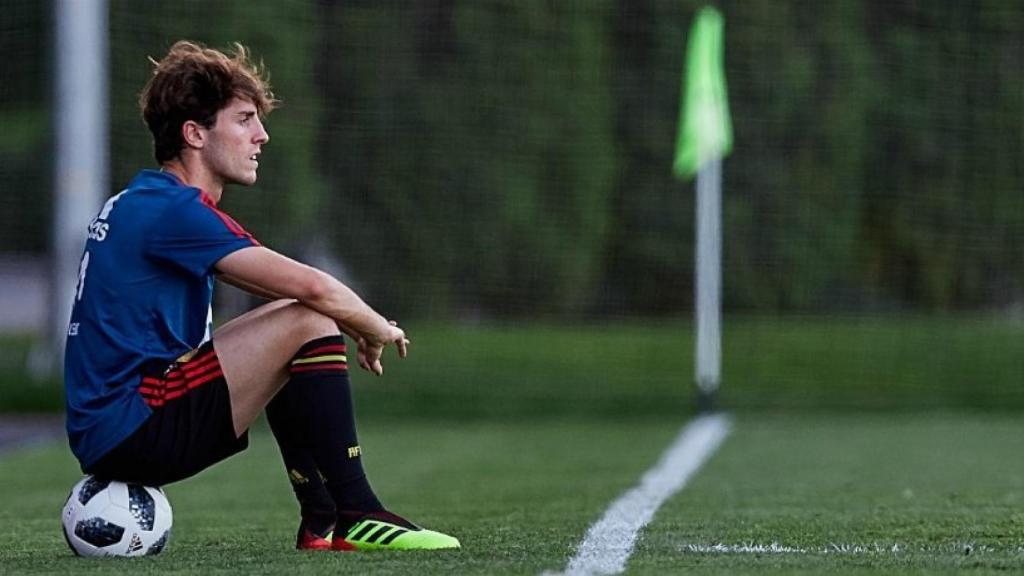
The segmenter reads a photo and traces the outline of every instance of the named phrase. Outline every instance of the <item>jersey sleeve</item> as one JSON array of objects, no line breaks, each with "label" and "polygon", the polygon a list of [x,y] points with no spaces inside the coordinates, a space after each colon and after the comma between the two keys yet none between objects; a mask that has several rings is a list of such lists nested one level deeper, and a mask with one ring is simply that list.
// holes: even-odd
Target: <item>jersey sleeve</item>
[{"label": "jersey sleeve", "polygon": [[223,257],[239,249],[260,245],[256,239],[229,216],[218,209],[206,194],[200,193],[197,198],[170,206],[162,215],[147,238],[146,255],[150,258],[171,264],[197,277],[205,276],[211,273],[212,267]]}]

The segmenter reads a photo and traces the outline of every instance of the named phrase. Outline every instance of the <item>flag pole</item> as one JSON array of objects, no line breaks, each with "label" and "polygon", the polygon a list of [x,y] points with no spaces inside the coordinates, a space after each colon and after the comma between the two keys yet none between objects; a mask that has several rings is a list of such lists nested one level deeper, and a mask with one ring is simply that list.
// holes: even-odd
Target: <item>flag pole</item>
[{"label": "flag pole", "polygon": [[697,406],[700,411],[712,411],[715,407],[721,380],[721,198],[721,158],[715,158],[704,163],[697,173],[696,245],[695,272],[696,278],[695,315],[696,321],[695,372],[697,388]]},{"label": "flag pole", "polygon": [[715,409],[721,381],[722,348],[721,343],[722,242],[721,205],[722,158],[731,151],[732,134],[722,61],[724,21],[719,11],[706,6],[698,11],[689,35],[680,109],[680,124],[673,170],[678,179],[687,180],[695,175],[697,194],[695,266],[695,379],[697,387],[697,406],[700,411],[711,411]]}]

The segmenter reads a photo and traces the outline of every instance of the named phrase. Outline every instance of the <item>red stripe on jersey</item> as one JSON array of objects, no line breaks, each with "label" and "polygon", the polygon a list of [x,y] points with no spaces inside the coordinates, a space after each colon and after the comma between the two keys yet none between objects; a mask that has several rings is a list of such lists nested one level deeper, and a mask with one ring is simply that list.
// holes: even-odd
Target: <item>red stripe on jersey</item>
[{"label": "red stripe on jersey", "polygon": [[226,226],[228,230],[240,238],[248,238],[256,247],[261,245],[255,238],[231,217],[217,208],[216,204],[210,196],[204,191],[200,189],[200,197],[202,204],[209,208]]}]

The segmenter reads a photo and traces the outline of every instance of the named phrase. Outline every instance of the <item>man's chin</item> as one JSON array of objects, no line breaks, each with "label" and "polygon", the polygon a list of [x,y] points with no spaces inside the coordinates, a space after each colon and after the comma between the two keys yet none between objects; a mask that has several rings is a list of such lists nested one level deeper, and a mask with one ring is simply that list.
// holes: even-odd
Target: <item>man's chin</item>
[{"label": "man's chin", "polygon": [[250,186],[255,184],[258,178],[257,174],[254,171],[250,174],[246,174],[242,176],[231,179],[230,183],[243,186]]}]

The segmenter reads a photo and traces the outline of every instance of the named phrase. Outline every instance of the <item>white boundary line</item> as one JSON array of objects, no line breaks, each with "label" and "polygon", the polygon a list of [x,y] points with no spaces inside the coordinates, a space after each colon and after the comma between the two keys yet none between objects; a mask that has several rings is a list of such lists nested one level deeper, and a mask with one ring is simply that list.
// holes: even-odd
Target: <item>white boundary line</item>
[{"label": "white boundary line", "polygon": [[784,545],[774,541],[768,544],[752,542],[737,544],[716,543],[712,544],[687,544],[679,547],[680,552],[686,554],[715,555],[771,554],[812,555],[870,555],[877,556],[890,555],[895,556],[915,554],[934,555],[957,555],[968,556],[973,555],[996,554],[1024,555],[1024,546],[1001,546],[989,544],[980,544],[973,541],[963,541],[944,543],[933,545],[910,545],[897,542],[889,543],[876,542],[868,543],[835,543],[806,547]]},{"label": "white boundary line", "polygon": [[591,526],[565,570],[565,575],[617,574],[622,572],[633,550],[640,530],[649,523],[660,506],[687,483],[690,478],[718,448],[730,432],[731,422],[727,416],[718,414],[698,417],[685,427],[657,464],[645,473],[638,485],[626,492],[613,502],[599,521]]}]

